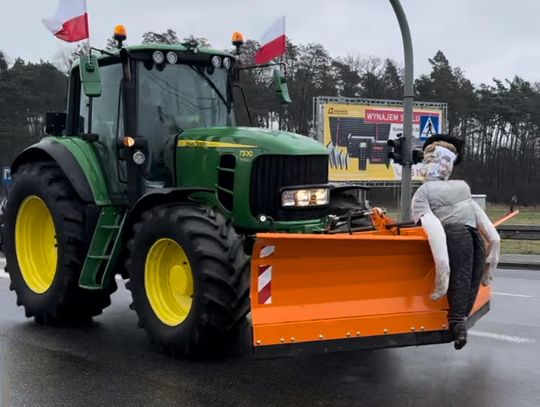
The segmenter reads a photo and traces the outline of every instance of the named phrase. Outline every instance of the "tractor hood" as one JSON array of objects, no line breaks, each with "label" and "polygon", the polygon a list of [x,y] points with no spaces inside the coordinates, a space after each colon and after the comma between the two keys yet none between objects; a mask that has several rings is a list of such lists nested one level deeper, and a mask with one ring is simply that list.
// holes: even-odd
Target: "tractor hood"
[{"label": "tractor hood", "polygon": [[307,137],[291,133],[255,128],[202,128],[186,130],[177,137],[177,145],[174,169],[176,176],[176,186],[186,188],[205,188],[216,191],[199,198],[210,206],[217,206],[225,213],[231,213],[236,228],[251,233],[255,231],[268,230],[272,227],[259,219],[259,215],[263,214],[273,219],[276,230],[290,230],[294,227],[303,228],[307,226],[322,228],[321,220],[327,215],[327,207],[304,208],[303,210],[287,211],[282,209],[281,198],[283,187],[328,184],[328,154],[323,145]]},{"label": "tractor hood", "polygon": [[259,154],[313,155],[328,155],[327,151],[322,144],[308,137],[292,133],[258,128],[240,127],[222,127],[218,128],[201,128],[185,130],[178,138],[178,147],[201,147],[229,149],[241,148],[250,150],[257,149]]}]

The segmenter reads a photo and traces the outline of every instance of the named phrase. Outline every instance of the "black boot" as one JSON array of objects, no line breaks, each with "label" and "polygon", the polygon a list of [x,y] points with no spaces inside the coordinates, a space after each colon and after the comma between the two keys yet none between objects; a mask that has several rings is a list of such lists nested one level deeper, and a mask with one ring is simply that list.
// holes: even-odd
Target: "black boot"
[{"label": "black boot", "polygon": [[456,350],[460,350],[461,349],[466,345],[467,341],[467,328],[465,322],[459,322],[452,324],[453,326],[451,329],[452,335],[454,342],[454,346]]}]

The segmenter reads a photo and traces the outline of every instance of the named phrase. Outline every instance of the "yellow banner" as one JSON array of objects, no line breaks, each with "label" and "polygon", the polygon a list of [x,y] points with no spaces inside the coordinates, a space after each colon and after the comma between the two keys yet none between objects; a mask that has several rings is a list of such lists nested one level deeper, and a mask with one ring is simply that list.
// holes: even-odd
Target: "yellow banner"
[{"label": "yellow banner", "polygon": [[[387,157],[388,149],[387,140],[397,138],[397,134],[403,133],[403,109],[399,107],[385,107],[370,105],[360,105],[327,103],[323,109],[324,127],[324,144],[330,153],[330,181],[397,181],[401,179],[401,166],[388,161]],[[422,145],[427,137],[442,132],[442,125],[443,115],[442,110],[432,109],[421,109],[415,108],[413,114],[413,147]],[[414,165],[413,170],[413,179],[420,179],[419,172],[421,165]]]}]

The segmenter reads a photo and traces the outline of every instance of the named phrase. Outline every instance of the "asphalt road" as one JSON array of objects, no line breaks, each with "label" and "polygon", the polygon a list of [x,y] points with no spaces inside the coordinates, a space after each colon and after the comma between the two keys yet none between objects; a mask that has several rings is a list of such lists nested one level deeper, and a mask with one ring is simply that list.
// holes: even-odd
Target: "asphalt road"
[{"label": "asphalt road", "polygon": [[538,406],[540,398],[540,271],[524,270],[500,270],[494,283],[495,293],[491,311],[472,329],[469,344],[461,351],[455,351],[451,344],[361,352],[262,360],[234,358],[200,362],[177,360],[157,354],[149,344],[144,333],[136,327],[136,316],[128,308],[130,294],[122,287],[113,296],[113,305],[90,326],[75,328],[54,328],[39,326],[24,317],[23,308],[15,306],[15,295],[8,290],[9,281],[0,269],[0,406],[91,406],[95,405],[164,406],[176,405],[187,406],[347,406],[355,405],[376,406]]}]

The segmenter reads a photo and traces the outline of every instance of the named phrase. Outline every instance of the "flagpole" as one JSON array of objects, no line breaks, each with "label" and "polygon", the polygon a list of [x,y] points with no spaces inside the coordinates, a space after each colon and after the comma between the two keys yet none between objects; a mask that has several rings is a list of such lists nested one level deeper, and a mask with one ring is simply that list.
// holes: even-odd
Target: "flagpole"
[{"label": "flagpole", "polygon": [[90,39],[91,35],[90,34],[89,15],[87,5],[87,0],[84,0],[84,7],[86,18],[86,23],[88,35],[87,41],[88,51],[88,56],[91,57],[91,44]]},{"label": "flagpole", "polygon": [[[84,1],[85,21],[88,34],[88,38],[86,40],[87,45],[88,49],[88,60],[87,64],[91,63],[92,52],[90,39],[91,35],[90,34],[89,15],[87,7],[87,1],[85,0]],[[92,129],[92,125],[93,103],[93,97],[89,96],[88,99],[88,114],[87,133],[91,135]],[[85,69],[82,66],[81,69]]]},{"label": "flagpole", "polygon": [[[281,131],[282,129],[282,117],[284,113],[285,109],[284,105],[280,103],[280,111],[278,123],[278,130]],[[280,57],[280,64],[284,66],[286,68],[285,60],[286,48],[286,44],[287,38],[285,34],[284,39],[284,43],[285,41],[284,47],[285,51]],[[286,16],[283,16],[283,28],[282,32],[286,34]],[[286,70],[285,68],[283,73],[284,75],[286,74]]]}]

